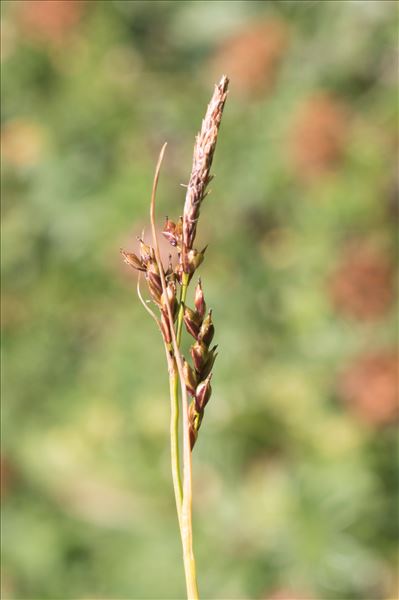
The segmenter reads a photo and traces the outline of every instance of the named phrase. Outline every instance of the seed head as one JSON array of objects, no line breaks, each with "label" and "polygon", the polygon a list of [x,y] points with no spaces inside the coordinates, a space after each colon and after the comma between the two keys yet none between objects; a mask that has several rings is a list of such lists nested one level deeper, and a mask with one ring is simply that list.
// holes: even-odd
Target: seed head
[{"label": "seed head", "polygon": [[[192,249],[196,233],[197,222],[199,217],[201,203],[205,196],[207,187],[211,179],[210,171],[211,167],[224,106],[227,95],[227,90],[229,82],[227,77],[223,76],[215,89],[214,93],[208,106],[207,111],[195,143],[192,170],[186,194],[183,216],[183,254]],[[184,263],[184,270],[187,272],[188,265]]]},{"label": "seed head", "polygon": [[[223,76],[215,89],[195,142],[192,169],[186,193],[183,215],[175,222],[167,217],[162,231],[163,235],[177,251],[177,264],[173,265],[170,255],[167,270],[163,267],[159,253],[155,222],[155,197],[160,167],[165,147],[162,149],[156,170],[151,198],[151,223],[154,247],[147,245],[140,237],[140,255],[120,250],[125,262],[137,270],[144,272],[151,298],[157,304],[160,314],[159,318],[147,305],[142,296],[138,281],[138,294],[141,302],[154,319],[161,331],[166,347],[170,373],[178,365],[179,378],[183,379],[182,395],[186,409],[186,390],[193,398],[188,407],[188,430],[191,450],[195,444],[204,414],[204,410],[212,394],[211,382],[213,365],[216,358],[216,345],[209,349],[214,336],[214,328],[211,310],[206,316],[206,305],[200,279],[196,287],[194,301],[195,311],[185,305],[186,288],[196,270],[202,263],[206,249],[198,250],[194,245],[201,204],[208,193],[207,189],[212,177],[210,172],[229,83],[228,77]],[[182,317],[188,332],[194,339],[190,351],[193,367],[181,355],[180,344],[181,321]],[[180,283],[180,301],[177,300],[177,289]],[[175,329],[176,314],[180,315]],[[187,432],[185,420],[184,430],[185,436]]]}]

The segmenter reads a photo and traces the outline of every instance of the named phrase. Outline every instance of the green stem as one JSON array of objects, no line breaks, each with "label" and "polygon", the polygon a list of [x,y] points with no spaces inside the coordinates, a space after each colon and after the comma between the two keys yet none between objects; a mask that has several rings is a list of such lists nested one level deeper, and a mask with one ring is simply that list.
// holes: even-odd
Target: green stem
[{"label": "green stem", "polygon": [[[187,414],[187,406],[183,407],[186,412],[183,416],[184,460],[184,489],[181,510],[180,527],[183,546],[184,564],[188,596],[189,600],[195,600],[199,598],[196,577],[196,573],[195,560],[193,552],[192,533],[192,482],[191,451],[189,444]],[[189,283],[189,275],[183,272],[180,293],[179,310],[177,319],[176,334],[176,339],[178,350],[180,347],[184,313],[185,302]]]},{"label": "green stem", "polygon": [[171,459],[172,475],[175,498],[177,513],[180,527],[181,521],[181,513],[183,497],[180,463],[179,436],[179,406],[178,387],[179,379],[175,359],[169,358],[170,367],[169,374],[170,389],[171,409],[170,425],[171,447]]},{"label": "green stem", "polygon": [[[171,405],[170,431],[171,439],[171,461],[173,485],[177,512],[180,530],[182,538],[183,546],[187,548],[187,536],[191,537],[187,525],[187,514],[182,520],[183,498],[183,489],[181,475],[179,437],[179,377],[175,358],[171,357],[172,344],[167,350],[169,370],[170,393]],[[179,306],[176,329],[176,339],[178,347],[180,347],[184,313],[184,308],[189,280],[188,274],[183,273],[182,284],[180,289]],[[184,558],[186,577],[190,573],[189,579],[191,579],[190,592],[190,596],[196,597],[195,591],[197,595],[196,584],[191,581],[193,572],[195,581],[195,567],[194,558],[191,551],[184,551]],[[192,542],[188,546],[192,549]]]},{"label": "green stem", "polygon": [[[171,452],[172,474],[176,504],[179,521],[181,521],[181,510],[183,498],[183,493],[181,477],[179,441],[179,396],[178,392],[179,384],[179,380],[177,368],[175,360],[173,360],[173,364],[170,365],[170,372],[169,376],[170,380],[171,416],[170,424],[171,444]],[[180,291],[179,308],[177,323],[176,337],[178,346],[180,346],[182,332],[182,328],[184,312],[184,305],[186,297],[188,284],[188,277],[184,272]]]},{"label": "green stem", "polygon": [[[176,367],[180,384],[182,408],[183,432],[183,497],[181,505],[181,517],[179,521],[182,542],[187,591],[189,600],[198,600],[198,593],[196,581],[195,564],[192,546],[192,481],[191,454],[189,434],[188,407],[187,391],[184,380],[183,363],[175,330],[173,326],[174,321],[170,304],[166,301],[167,314],[171,328],[171,344],[165,344],[167,355],[170,379]],[[155,173],[151,197],[150,218],[156,263],[159,271],[164,298],[168,299],[165,275],[160,255],[155,222],[155,199],[160,169],[166,146],[165,143],[161,150]],[[184,311],[184,301],[189,278],[183,274],[181,297],[179,312],[178,326],[181,331]],[[175,453],[175,462],[172,468],[179,472],[178,466],[178,453]],[[173,421],[174,432],[178,433],[177,429]],[[176,447],[177,436],[173,447],[177,448]],[[171,395],[174,401],[175,394]],[[172,356],[172,347],[174,356]]]}]

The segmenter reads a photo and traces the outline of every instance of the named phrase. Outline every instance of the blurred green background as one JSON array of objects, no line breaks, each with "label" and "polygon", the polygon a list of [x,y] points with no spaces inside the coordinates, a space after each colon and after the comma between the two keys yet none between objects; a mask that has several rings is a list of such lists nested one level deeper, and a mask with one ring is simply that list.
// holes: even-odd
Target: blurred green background
[{"label": "blurred green background", "polygon": [[199,240],[210,244],[201,271],[207,303],[213,308],[220,353],[215,367],[214,390],[194,453],[195,543],[202,599],[333,600],[385,600],[397,598],[397,369],[394,272],[397,207],[397,3],[380,1],[340,2],[11,1],[2,3],[2,101],[3,435],[2,450],[3,548],[2,575],[3,599],[183,599],[185,590],[169,463],[169,398],[164,354],[158,333],[135,296],[136,274],[120,261],[119,247],[137,251],[136,237],[148,223],[148,205],[154,167],[162,142],[169,141],[158,194],[158,218],[179,216],[191,167],[193,142],[215,82],[226,72],[231,84],[213,169],[216,176],[200,217]]}]

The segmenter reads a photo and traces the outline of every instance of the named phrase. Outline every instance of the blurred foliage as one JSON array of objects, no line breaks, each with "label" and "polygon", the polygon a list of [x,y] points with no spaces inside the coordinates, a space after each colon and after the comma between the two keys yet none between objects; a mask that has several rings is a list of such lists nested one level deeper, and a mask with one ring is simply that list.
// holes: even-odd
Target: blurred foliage
[{"label": "blurred foliage", "polygon": [[3,433],[2,456],[3,534],[3,599],[183,598],[184,584],[169,465],[167,376],[160,337],[135,297],[135,275],[120,261],[119,246],[135,250],[136,238],[148,221],[148,203],[154,165],[162,142],[169,141],[159,194],[159,217],[179,215],[190,170],[193,141],[214,83],[224,71],[231,76],[231,87],[215,159],[213,191],[202,211],[199,236],[211,245],[201,268],[207,302],[213,308],[220,353],[215,367],[214,391],[194,454],[195,492],[195,538],[201,598],[380,600],[397,597],[397,510],[396,397],[397,371],[394,268],[397,197],[396,3],[383,1],[346,2],[68,1],[2,2],[3,306]]}]

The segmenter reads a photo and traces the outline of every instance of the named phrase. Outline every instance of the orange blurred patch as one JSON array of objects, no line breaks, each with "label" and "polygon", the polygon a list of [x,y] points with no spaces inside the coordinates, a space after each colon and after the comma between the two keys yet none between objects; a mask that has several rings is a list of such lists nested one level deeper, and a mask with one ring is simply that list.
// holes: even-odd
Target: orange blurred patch
[{"label": "orange blurred patch", "polygon": [[307,180],[316,178],[337,166],[342,158],[346,145],[349,120],[348,111],[344,105],[333,97],[326,93],[320,92],[308,98],[299,109],[294,121],[290,142],[293,165],[300,178]]},{"label": "orange blurred patch", "polygon": [[330,280],[330,296],[335,309],[342,314],[361,320],[371,320],[382,316],[388,311],[394,300],[394,269],[387,255],[368,241],[362,241],[348,245],[341,258],[340,264]]},{"label": "orange blurred patch", "polygon": [[365,422],[378,426],[388,424],[395,421],[399,415],[398,392],[398,385],[399,363],[398,354],[393,351],[386,351],[375,354],[362,356],[346,369],[340,379],[338,386],[340,397],[356,415]]},{"label": "orange blurred patch", "polygon": [[276,20],[268,20],[260,23],[252,24],[224,41],[219,47],[212,58],[212,68],[217,75],[223,72],[229,76],[234,86],[234,94],[256,97],[263,96],[270,92],[274,87],[280,64],[288,45],[288,30],[284,22]]},{"label": "orange blurred patch", "polygon": [[2,155],[5,162],[10,164],[15,167],[20,168],[28,167],[36,165],[40,161],[45,143],[45,137],[43,128],[37,123],[23,119],[16,119],[5,123],[1,131],[1,141]]},{"label": "orange blurred patch", "polygon": [[54,1],[44,0],[30,0],[19,3],[17,17],[20,25],[24,33],[29,39],[47,41],[55,44],[64,42],[69,33],[71,32],[81,19],[85,5],[85,0],[58,0]]}]

